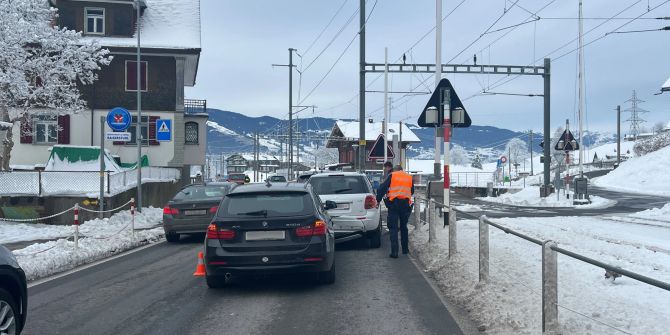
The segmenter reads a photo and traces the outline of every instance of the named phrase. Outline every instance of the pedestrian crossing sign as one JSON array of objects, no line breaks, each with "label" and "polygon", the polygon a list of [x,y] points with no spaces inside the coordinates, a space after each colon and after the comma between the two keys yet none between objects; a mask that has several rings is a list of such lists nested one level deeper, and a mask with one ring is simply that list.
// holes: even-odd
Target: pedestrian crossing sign
[{"label": "pedestrian crossing sign", "polygon": [[172,120],[168,119],[159,119],[157,120],[156,121],[156,141],[171,141],[171,132],[172,128],[171,123]]}]

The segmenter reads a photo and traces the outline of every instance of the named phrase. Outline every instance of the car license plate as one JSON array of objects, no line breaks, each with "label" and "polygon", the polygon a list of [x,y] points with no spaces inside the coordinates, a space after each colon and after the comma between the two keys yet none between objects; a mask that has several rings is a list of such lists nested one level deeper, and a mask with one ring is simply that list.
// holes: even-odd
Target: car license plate
[{"label": "car license plate", "polygon": [[350,208],[350,204],[348,203],[337,203],[337,207],[336,210],[349,210]]},{"label": "car license plate", "polygon": [[245,233],[245,237],[247,241],[257,241],[278,240],[285,240],[285,230],[275,230],[273,231],[250,231]]},{"label": "car license plate", "polygon": [[204,215],[208,212],[207,211],[203,209],[204,210],[188,210],[184,211],[184,213],[187,217],[188,216]]}]

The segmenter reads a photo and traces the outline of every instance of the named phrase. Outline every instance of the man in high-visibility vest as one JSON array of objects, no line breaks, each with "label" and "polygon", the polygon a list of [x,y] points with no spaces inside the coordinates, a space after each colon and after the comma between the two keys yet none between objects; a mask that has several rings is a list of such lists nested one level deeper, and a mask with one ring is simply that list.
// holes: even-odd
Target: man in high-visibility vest
[{"label": "man in high-visibility vest", "polygon": [[388,199],[387,210],[388,208],[387,226],[390,232],[391,252],[389,256],[392,258],[398,258],[398,230],[400,230],[402,251],[404,255],[409,253],[408,244],[408,230],[407,226],[409,217],[411,213],[411,198],[414,192],[414,188],[412,176],[405,172],[401,166],[397,165],[389,178],[386,179],[380,186],[376,195],[378,203],[386,195]]}]

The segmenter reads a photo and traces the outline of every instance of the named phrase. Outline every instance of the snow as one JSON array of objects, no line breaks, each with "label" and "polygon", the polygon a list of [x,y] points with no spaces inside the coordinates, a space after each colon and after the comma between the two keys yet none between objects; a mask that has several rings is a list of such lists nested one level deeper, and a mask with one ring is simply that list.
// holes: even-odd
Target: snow
[{"label": "snow", "polygon": [[[616,159],[617,152],[616,154],[617,143],[607,143],[593,148],[589,148],[585,150],[584,163],[591,163],[593,160],[595,154],[597,154],[598,158],[602,160],[606,160],[608,156],[612,157]],[[622,141],[620,145],[621,145],[621,156],[625,158],[626,157],[632,157],[634,152],[633,150],[635,143],[634,141]]]},{"label": "snow", "polygon": [[[200,0],[183,0],[179,1],[169,0],[144,0],[148,5],[141,18],[141,48],[193,49],[201,49]],[[83,40],[95,40],[105,47],[137,47],[137,38],[135,33],[133,37],[84,37]]]},{"label": "snow", "polygon": [[42,243],[35,243],[25,248],[12,251],[25,272],[28,280],[32,280],[68,270],[84,264],[92,262],[141,245],[158,241],[164,232],[161,226],[162,214],[162,208],[143,208],[142,213],[136,213],[135,220],[135,239],[131,238],[130,228],[131,216],[128,210],[119,212],[110,218],[89,220],[79,226],[79,249],[75,250],[72,238],[65,239],[74,235],[74,226],[58,226],[15,224],[0,221],[0,243],[46,239],[59,239]]},{"label": "snow", "polygon": [[606,175],[593,180],[594,185],[616,190],[647,194],[670,196],[670,175],[667,168],[670,167],[670,146],[643,156],[631,158],[623,163],[616,169]]},{"label": "snow", "polygon": [[[541,310],[541,247],[490,226],[490,281],[478,284],[478,222],[474,220],[458,220],[458,254],[448,259],[448,229],[437,229],[437,244],[428,245],[427,225],[413,232],[410,239],[414,252],[424,264],[428,273],[438,281],[438,285],[449,300],[470,312],[469,316],[491,334],[540,334],[542,325]],[[604,270],[563,255],[558,255],[559,324],[561,334],[609,334],[618,332],[570,311],[566,308],[582,313],[591,318],[633,334],[667,334],[666,321],[670,316],[670,292],[624,277],[617,278],[614,282],[604,278]],[[614,221],[607,218],[589,217],[551,217],[547,218],[510,218],[493,220],[501,225],[542,240],[552,240],[565,249],[666,282],[670,280],[670,228]],[[667,206],[648,215],[657,217],[670,210]]]},{"label": "snow", "polygon": [[9,122],[0,121],[0,129],[5,129],[3,130],[11,129],[13,127],[13,123]]},{"label": "snow", "polygon": [[215,131],[225,135],[235,136],[239,136],[239,134],[213,121],[207,121],[206,123],[209,127],[213,128],[213,131]]},{"label": "snow", "polygon": [[540,190],[539,186],[529,186],[518,191],[512,190],[497,197],[485,197],[477,198],[478,200],[515,206],[536,207],[574,207],[580,209],[584,209],[605,208],[613,206],[618,202],[615,201],[596,196],[590,196],[591,204],[573,205],[573,199],[567,199],[563,194],[558,197],[554,196],[550,196],[545,198],[540,198]]},{"label": "snow", "polygon": [[[358,139],[360,135],[359,122],[355,121],[336,121],[335,127],[339,128],[345,138],[354,139]],[[375,141],[382,132],[382,122],[376,122],[372,123],[366,122],[365,127],[366,141]],[[405,142],[416,143],[421,142],[419,138],[403,122],[402,127],[402,141]],[[391,141],[393,135],[400,135],[400,123],[394,123],[390,122],[388,125],[389,128],[387,141]]]}]

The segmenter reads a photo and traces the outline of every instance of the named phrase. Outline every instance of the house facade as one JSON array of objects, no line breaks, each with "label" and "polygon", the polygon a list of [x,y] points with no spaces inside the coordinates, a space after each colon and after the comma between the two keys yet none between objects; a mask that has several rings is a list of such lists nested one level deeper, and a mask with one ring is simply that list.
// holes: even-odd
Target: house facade
[{"label": "house facade", "polygon": [[[113,59],[109,65],[102,67],[94,84],[81,87],[82,98],[87,102],[87,110],[76,114],[56,116],[46,113],[15,126],[14,137],[15,144],[10,165],[43,165],[49,157],[51,145],[64,144],[88,146],[100,146],[102,133],[113,131],[102,121],[110,110],[116,107],[123,107],[131,112],[133,120],[127,132],[131,132],[131,142],[104,141],[105,148],[123,163],[137,163],[137,146],[139,141],[142,147],[142,155],[146,155],[151,166],[183,168],[186,172],[190,165],[204,165],[205,159],[207,113],[205,101],[184,99],[184,87],[195,85],[201,49],[200,42],[200,0],[173,1],[169,0],[140,0],[140,18],[136,17],[136,2],[132,0],[50,0],[51,5],[58,9],[58,26],[82,32],[84,41],[96,40],[103,48],[109,49]],[[172,120],[171,137],[169,141],[157,141],[156,121],[160,120]],[[141,36],[141,59],[138,67],[136,27],[139,21]],[[137,119],[137,89],[141,91],[142,117]],[[140,140],[136,140],[136,130],[139,125],[142,136]],[[136,84],[138,70],[140,74],[140,85]]]},{"label": "house facade", "polygon": [[258,171],[264,173],[274,173],[280,168],[280,161],[274,156],[263,154],[259,155],[258,163],[257,164],[253,154],[237,154],[226,157],[226,161],[227,173],[243,173],[246,171],[253,170],[258,165]]},{"label": "house facade", "polygon": [[[337,148],[339,156],[339,163],[348,164],[352,164],[355,169],[359,168],[358,156],[360,131],[358,121],[337,121],[334,125],[329,137],[327,144],[327,148]],[[400,153],[393,153],[400,156],[401,161],[406,157],[405,153],[408,146],[412,143],[419,143],[420,139],[404,124],[400,123],[389,123],[387,145],[392,147],[392,141],[393,135],[399,135],[399,145]],[[378,137],[383,131],[383,122],[366,122],[366,144],[364,148],[366,155],[366,160],[363,164],[365,169],[372,170],[378,170],[382,169],[383,161],[376,159],[367,159]]]}]

